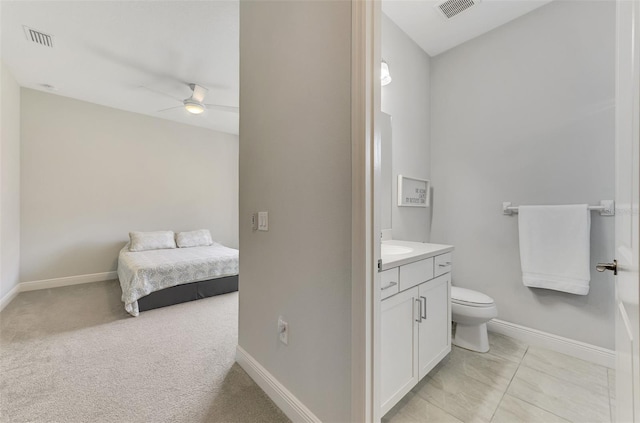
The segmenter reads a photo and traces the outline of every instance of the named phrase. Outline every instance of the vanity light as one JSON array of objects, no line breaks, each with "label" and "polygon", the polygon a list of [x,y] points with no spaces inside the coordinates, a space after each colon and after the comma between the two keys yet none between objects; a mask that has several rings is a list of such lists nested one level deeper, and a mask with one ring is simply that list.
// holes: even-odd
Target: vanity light
[{"label": "vanity light", "polygon": [[381,67],[381,86],[385,86],[392,82],[392,78],[391,78],[388,65],[386,61],[382,60]]},{"label": "vanity light", "polygon": [[185,100],[184,103],[185,109],[190,113],[195,114],[199,114],[203,113],[205,109],[204,105],[193,100]]}]

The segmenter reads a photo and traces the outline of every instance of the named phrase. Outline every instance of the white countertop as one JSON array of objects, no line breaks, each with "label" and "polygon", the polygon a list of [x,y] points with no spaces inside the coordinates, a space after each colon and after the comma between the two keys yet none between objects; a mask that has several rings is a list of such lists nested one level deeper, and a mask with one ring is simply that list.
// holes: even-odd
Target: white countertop
[{"label": "white countertop", "polygon": [[381,270],[385,270],[403,265],[453,251],[454,247],[450,245],[446,245],[416,242],[395,240],[388,240],[381,243],[387,245],[412,248],[411,252],[396,254],[381,255],[382,263]]}]

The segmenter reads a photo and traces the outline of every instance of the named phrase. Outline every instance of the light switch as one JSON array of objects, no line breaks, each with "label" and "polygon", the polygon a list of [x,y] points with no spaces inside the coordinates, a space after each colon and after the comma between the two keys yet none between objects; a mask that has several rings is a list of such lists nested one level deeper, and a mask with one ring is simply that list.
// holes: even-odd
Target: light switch
[{"label": "light switch", "polygon": [[268,212],[258,212],[258,230],[261,231],[268,231]]}]

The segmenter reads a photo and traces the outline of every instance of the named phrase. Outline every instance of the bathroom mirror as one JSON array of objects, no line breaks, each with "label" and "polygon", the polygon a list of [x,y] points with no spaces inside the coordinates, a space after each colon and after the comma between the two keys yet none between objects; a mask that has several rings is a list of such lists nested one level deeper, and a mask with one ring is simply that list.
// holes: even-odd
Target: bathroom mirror
[{"label": "bathroom mirror", "polygon": [[380,203],[381,211],[381,229],[392,229],[392,204],[393,200],[392,191],[392,135],[391,116],[380,111],[381,151],[381,199]]}]

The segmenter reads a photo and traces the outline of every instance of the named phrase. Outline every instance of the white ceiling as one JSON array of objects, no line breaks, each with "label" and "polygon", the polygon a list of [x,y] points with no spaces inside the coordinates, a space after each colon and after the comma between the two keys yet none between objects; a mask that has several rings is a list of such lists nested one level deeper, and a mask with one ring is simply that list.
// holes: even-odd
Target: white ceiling
[{"label": "white ceiling", "polygon": [[552,0],[484,0],[448,20],[434,7],[444,0],[382,0],[382,11],[394,22],[430,56],[434,56],[476,37],[550,2]]},{"label": "white ceiling", "polygon": [[[0,2],[1,14],[2,60],[21,86],[46,91],[42,84],[54,85],[56,94],[120,109],[234,134],[238,133],[239,114],[209,109],[201,115],[191,115],[182,108],[158,112],[181,104],[177,99],[184,99],[192,95],[187,83],[196,83],[210,89],[204,102],[238,107],[239,97],[239,0],[193,1],[4,1]],[[383,0],[383,11],[431,56],[436,55],[518,17],[552,0],[485,0],[449,20],[442,17],[433,6],[439,2],[431,0]],[[48,48],[28,41],[23,30],[23,24],[54,36],[54,48]],[[170,95],[165,96],[140,87],[141,85]]]},{"label": "white ceiling", "polygon": [[[54,85],[56,94],[116,108],[229,133],[238,134],[238,113],[208,110],[201,115],[191,115],[182,108],[163,112],[159,110],[182,105],[178,101],[139,87],[145,86],[168,94],[178,99],[184,99],[192,95],[187,83],[197,83],[210,89],[204,102],[238,107],[239,97],[239,1],[229,1],[4,1],[0,2],[1,12],[2,60],[21,86],[46,91],[42,84]],[[22,25],[54,35],[54,49],[27,41]]]}]

